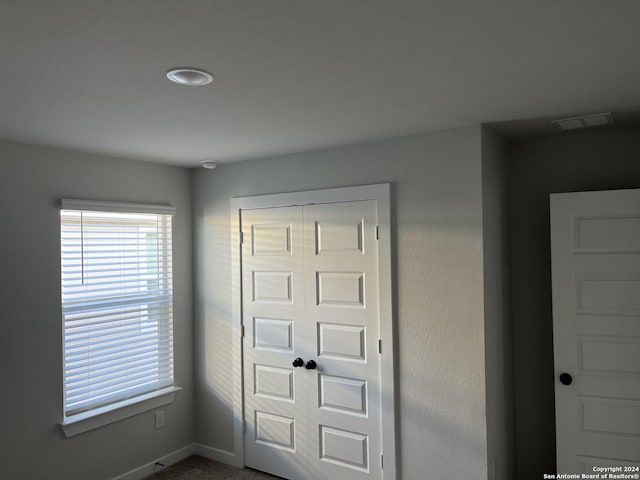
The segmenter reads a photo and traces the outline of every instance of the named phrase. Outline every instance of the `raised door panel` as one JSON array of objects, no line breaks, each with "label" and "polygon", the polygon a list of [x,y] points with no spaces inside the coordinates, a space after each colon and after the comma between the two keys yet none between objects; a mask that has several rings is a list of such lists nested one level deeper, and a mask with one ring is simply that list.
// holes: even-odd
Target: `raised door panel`
[{"label": "raised door panel", "polygon": [[273,223],[262,225],[252,225],[251,230],[251,252],[253,256],[288,256],[292,255],[292,227],[291,223],[283,223],[281,224]]},{"label": "raised door panel", "polygon": [[358,218],[342,219],[342,223],[335,223],[330,218],[323,221],[315,221],[315,242],[317,255],[364,255],[364,249],[363,241],[364,233],[364,225],[362,220]]},{"label": "raised door panel", "polygon": [[326,271],[316,271],[316,304],[319,306],[326,306],[344,308],[365,308],[365,285],[364,272]]},{"label": "raised door panel", "polygon": [[289,319],[279,319],[254,317],[252,325],[253,329],[253,350],[276,352],[290,354],[294,354],[294,327],[293,320]]},{"label": "raised door panel", "polygon": [[346,361],[366,362],[366,325],[363,326],[328,323],[317,321],[317,355],[319,359]]},{"label": "raised door panel", "polygon": [[629,214],[574,215],[574,253],[640,253],[640,215]]},{"label": "raised door panel", "polygon": [[318,408],[332,410],[341,414],[364,416],[368,415],[368,403],[367,382],[366,380],[334,376],[320,373],[318,376],[319,383],[318,388]]},{"label": "raised door panel", "polygon": [[319,428],[320,448],[319,457],[320,461],[343,467],[346,476],[346,471],[366,473],[369,473],[369,440],[367,435],[356,432],[320,425]]},{"label": "raised door panel", "polygon": [[291,402],[295,401],[294,393],[293,368],[283,368],[254,364],[254,382],[253,395],[278,400]]},{"label": "raised door panel", "polygon": [[[269,413],[255,410],[255,442],[277,450],[286,450],[292,453],[296,452],[296,421],[294,418],[280,415],[276,415]],[[272,450],[270,455],[276,455]]]}]

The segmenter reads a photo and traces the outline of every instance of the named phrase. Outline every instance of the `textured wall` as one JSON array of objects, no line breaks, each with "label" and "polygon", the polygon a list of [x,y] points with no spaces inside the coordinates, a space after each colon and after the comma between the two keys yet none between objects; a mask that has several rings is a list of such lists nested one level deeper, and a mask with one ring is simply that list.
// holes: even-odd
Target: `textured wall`
[{"label": "textured wall", "polygon": [[509,187],[512,290],[512,306],[514,329],[514,358],[516,414],[517,480],[539,480],[545,472],[555,472],[555,438],[552,300],[550,258],[549,193],[630,188],[640,188],[640,129],[625,129],[573,134],[517,143],[511,146],[509,154]]},{"label": "textured wall", "polygon": [[[0,142],[0,319],[2,331],[0,338],[0,356],[2,393],[0,397],[0,462],[3,478],[31,480],[50,479],[86,480],[111,478],[193,442],[193,396],[191,234],[190,176],[188,170],[5,142]],[[60,243],[58,202],[61,197],[151,203],[170,203],[178,209],[174,221],[174,328],[176,384],[183,387],[173,404],[165,406],[166,428],[155,431],[152,411],[70,438],[65,438],[58,425],[62,417],[62,322],[60,300]]]},{"label": "textured wall", "polygon": [[195,308],[197,441],[211,447],[233,451],[232,369],[237,367],[231,358],[231,273],[229,211],[231,197],[385,182],[392,182],[392,203],[396,299],[399,362],[397,366],[400,440],[398,447],[402,478],[409,479],[487,478],[485,399],[481,144],[480,126],[271,159],[221,165],[214,171],[193,170],[193,181],[195,276]]}]

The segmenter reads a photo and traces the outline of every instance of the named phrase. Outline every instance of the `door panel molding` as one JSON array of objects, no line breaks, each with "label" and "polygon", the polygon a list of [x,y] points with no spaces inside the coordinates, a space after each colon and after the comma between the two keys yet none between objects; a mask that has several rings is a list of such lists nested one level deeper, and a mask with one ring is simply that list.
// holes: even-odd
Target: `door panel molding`
[{"label": "door panel molding", "polygon": [[[382,449],[385,457],[383,476],[384,480],[395,480],[397,476],[396,444],[395,359],[394,343],[395,323],[393,316],[392,289],[390,184],[377,184],[360,186],[233,198],[231,200],[232,292],[233,372],[234,449],[238,465],[245,465],[243,424],[244,408],[243,375],[242,371],[243,351],[241,252],[241,231],[242,211],[268,208],[352,202],[370,200],[377,201],[378,228],[379,322],[379,336],[381,348],[381,384],[379,401],[381,406]],[[355,224],[352,232],[339,227],[333,227],[337,240],[326,253],[336,254],[338,260],[342,249],[361,248]],[[287,243],[281,236],[268,237],[272,245],[265,244],[268,250],[278,250],[286,255]],[[377,452],[371,452],[371,461],[377,461]],[[246,322],[245,328],[253,328],[252,322]],[[362,461],[359,456],[358,461],[351,459],[355,464]],[[370,356],[379,352],[368,352]],[[283,226],[278,226],[282,233]]]}]

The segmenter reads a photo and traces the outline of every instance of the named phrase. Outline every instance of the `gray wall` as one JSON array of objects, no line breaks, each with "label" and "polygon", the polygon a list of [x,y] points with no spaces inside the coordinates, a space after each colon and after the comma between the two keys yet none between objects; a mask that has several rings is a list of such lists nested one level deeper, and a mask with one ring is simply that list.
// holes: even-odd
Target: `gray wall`
[{"label": "gray wall", "polygon": [[555,472],[555,442],[552,305],[549,232],[549,194],[559,192],[636,188],[640,187],[640,128],[574,134],[512,144],[509,154],[509,184],[512,296],[516,414],[517,476],[518,480],[539,480],[543,473]]},{"label": "gray wall", "polygon": [[508,228],[507,181],[507,145],[500,137],[484,127],[482,133],[483,256],[484,263],[485,350],[487,425],[488,478],[495,480],[509,480],[514,477],[515,469],[513,386],[512,321],[511,323]]},{"label": "gray wall", "polygon": [[400,443],[398,447],[402,479],[486,478],[487,432],[485,413],[485,393],[481,138],[480,126],[265,160],[222,165],[213,171],[193,170],[194,206],[196,385],[196,440],[208,446],[233,452],[232,372],[231,341],[231,273],[229,213],[231,197],[385,182],[391,182],[395,248],[392,256],[396,267],[395,285],[397,308]]},{"label": "gray wall", "polygon": [[[190,175],[188,170],[0,141],[0,320],[3,324],[0,339],[0,364],[2,368],[0,403],[0,462],[3,478],[27,480],[58,479],[78,480],[111,478],[191,443],[194,437],[193,392]],[[173,404],[165,406],[166,428],[155,431],[152,411],[70,438],[65,438],[58,425],[62,415],[62,327],[60,297],[60,246],[58,201],[61,197],[151,203],[170,203],[178,209],[174,221],[174,328],[176,384],[183,387]]]}]

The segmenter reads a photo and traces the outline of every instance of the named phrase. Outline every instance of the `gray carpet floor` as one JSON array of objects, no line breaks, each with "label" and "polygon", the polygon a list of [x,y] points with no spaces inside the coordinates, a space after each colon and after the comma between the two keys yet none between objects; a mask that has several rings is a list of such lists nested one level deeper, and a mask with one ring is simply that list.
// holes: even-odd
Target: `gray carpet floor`
[{"label": "gray carpet floor", "polygon": [[279,480],[279,477],[275,477],[264,473],[249,469],[240,469],[207,459],[197,455],[193,455],[183,460],[145,478],[145,480]]}]

